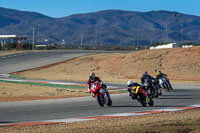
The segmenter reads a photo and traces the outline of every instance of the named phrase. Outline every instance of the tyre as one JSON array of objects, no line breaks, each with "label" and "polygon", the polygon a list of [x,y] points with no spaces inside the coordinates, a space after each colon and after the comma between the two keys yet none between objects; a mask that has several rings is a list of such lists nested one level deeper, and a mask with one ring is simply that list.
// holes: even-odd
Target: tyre
[{"label": "tyre", "polygon": [[164,83],[163,86],[166,91],[170,91],[170,90],[167,84]]},{"label": "tyre", "polygon": [[102,107],[104,107],[104,99],[101,95],[97,95],[96,99],[97,99],[98,104]]},{"label": "tyre", "polygon": [[159,92],[159,90],[156,89],[155,94],[155,98],[158,98],[159,94],[158,90]]},{"label": "tyre", "polygon": [[157,98],[158,98],[159,94],[158,89],[156,86],[156,85],[151,86],[153,87],[154,91],[154,97]]},{"label": "tyre", "polygon": [[142,105],[144,107],[146,107],[147,106],[146,101],[146,100],[145,96],[141,93],[140,92],[139,98],[140,96],[139,101]]},{"label": "tyre", "polygon": [[150,89],[150,93],[153,99],[154,97],[155,99],[155,93],[154,88],[151,87]]},{"label": "tyre", "polygon": [[162,96],[162,92],[160,88],[159,89],[159,95]]},{"label": "tyre", "polygon": [[153,106],[154,105],[154,101],[151,99],[150,98],[150,102],[149,104],[148,102],[149,106]]}]

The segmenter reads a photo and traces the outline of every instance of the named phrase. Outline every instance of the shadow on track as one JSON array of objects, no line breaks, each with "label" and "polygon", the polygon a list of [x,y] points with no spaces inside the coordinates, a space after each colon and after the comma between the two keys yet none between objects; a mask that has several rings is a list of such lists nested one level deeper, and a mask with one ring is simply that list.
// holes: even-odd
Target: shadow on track
[{"label": "shadow on track", "polygon": [[0,121],[0,124],[4,124],[11,123],[15,123],[12,121]]},{"label": "shadow on track", "polygon": [[165,97],[166,98],[162,97],[164,98],[157,98],[160,99],[200,99],[198,98],[186,98],[184,97],[185,98],[180,98],[176,97],[178,98]]},{"label": "shadow on track", "polygon": [[164,96],[174,96],[172,97],[176,96],[174,97],[185,96],[197,96],[195,95],[183,95],[179,94],[181,95],[161,95]]},{"label": "shadow on track", "polygon": [[130,107],[132,108],[137,107],[145,108],[152,107],[177,107],[177,105],[172,106],[174,105],[160,105],[148,106],[148,105],[145,107],[144,107],[141,105],[134,106],[132,105],[113,105],[115,106],[111,106],[112,109],[112,107],[117,108]]},{"label": "shadow on track", "polygon": [[141,107],[141,105],[112,105],[111,107],[117,108],[124,107],[132,107],[130,108],[137,107]]}]

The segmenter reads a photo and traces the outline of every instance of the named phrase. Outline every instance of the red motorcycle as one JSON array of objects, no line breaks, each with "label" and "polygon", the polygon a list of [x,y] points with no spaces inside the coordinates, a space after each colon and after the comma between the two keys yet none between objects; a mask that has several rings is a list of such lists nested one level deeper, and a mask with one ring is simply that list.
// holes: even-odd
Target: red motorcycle
[{"label": "red motorcycle", "polygon": [[95,82],[91,85],[90,90],[92,94],[93,97],[97,100],[98,104],[102,107],[104,107],[105,104],[107,104],[107,106],[111,106],[112,105],[112,101],[109,95],[108,90],[106,94],[106,89],[108,88],[103,88],[102,86],[106,87],[104,86],[106,85],[103,85],[99,82],[97,81]]},{"label": "red motorcycle", "polygon": [[139,86],[134,86],[131,88],[132,98],[133,99],[137,99],[142,105],[143,106],[147,106],[148,103],[149,105],[152,106],[154,105],[154,101],[152,99],[147,93],[146,91],[141,88],[141,86],[137,85]]}]

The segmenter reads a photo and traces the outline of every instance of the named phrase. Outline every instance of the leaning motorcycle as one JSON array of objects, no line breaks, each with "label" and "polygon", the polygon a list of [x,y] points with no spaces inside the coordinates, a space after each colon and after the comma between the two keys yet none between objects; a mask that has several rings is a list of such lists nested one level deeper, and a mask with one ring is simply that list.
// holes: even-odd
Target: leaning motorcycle
[{"label": "leaning motorcycle", "polygon": [[156,87],[154,82],[156,82],[152,79],[148,79],[150,80],[145,79],[144,83],[142,85],[144,89],[148,92],[149,92],[150,95],[151,93],[152,98],[158,98],[159,95],[158,90]]},{"label": "leaning motorcycle", "polygon": [[139,101],[142,105],[142,106],[146,107],[144,106],[147,106],[148,103],[151,107],[152,106],[154,105],[154,101],[152,100],[151,96],[147,95],[147,97],[145,97],[145,95],[141,92],[146,90],[142,90],[141,86],[133,86],[131,89],[132,97],[133,101],[135,99]]},{"label": "leaning motorcycle", "polygon": [[106,88],[102,88],[103,85],[97,81],[91,85],[90,90],[92,94],[92,96],[96,99],[98,104],[102,107],[104,107],[105,104],[107,104],[107,106],[112,106],[112,101],[110,97],[108,92],[106,93],[105,89],[108,89]]},{"label": "leaning motorcycle", "polygon": [[159,80],[159,84],[161,87],[162,88],[166,90],[166,91],[170,91],[170,86],[166,78],[164,77],[160,77]]},{"label": "leaning motorcycle", "polygon": [[154,90],[155,94],[155,96],[157,99],[159,95],[162,95],[162,91],[159,85],[159,81],[155,78],[153,78],[151,79],[155,92]]}]

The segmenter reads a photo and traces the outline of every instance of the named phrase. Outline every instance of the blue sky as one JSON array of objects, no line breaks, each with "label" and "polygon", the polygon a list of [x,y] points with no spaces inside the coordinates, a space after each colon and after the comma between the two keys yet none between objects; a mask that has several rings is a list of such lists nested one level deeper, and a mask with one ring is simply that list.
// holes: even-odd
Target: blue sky
[{"label": "blue sky", "polygon": [[74,14],[93,12],[109,9],[116,9],[132,11],[143,11],[141,12],[150,11],[164,10],[173,11],[177,11],[182,13],[200,16],[200,0],[0,0],[0,7],[10,8],[25,11],[32,11],[37,12],[53,17],[61,17],[68,16]]}]

